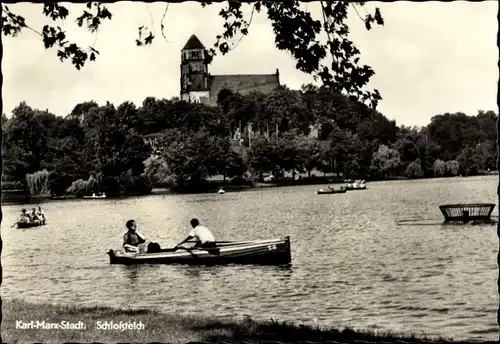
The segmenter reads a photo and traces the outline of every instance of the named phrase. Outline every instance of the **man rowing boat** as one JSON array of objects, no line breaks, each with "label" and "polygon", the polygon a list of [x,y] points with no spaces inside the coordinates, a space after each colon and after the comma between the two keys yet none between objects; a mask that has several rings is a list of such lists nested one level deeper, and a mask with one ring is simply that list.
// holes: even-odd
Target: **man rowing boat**
[{"label": "man rowing boat", "polygon": [[193,229],[189,233],[187,238],[182,241],[182,242],[175,246],[176,248],[179,246],[192,239],[196,240],[194,247],[207,248],[212,248],[216,247],[216,245],[214,237],[210,230],[207,227],[200,225],[198,219],[194,218],[190,222]]},{"label": "man rowing boat", "polygon": [[145,236],[137,232],[137,226],[134,220],[129,220],[125,223],[128,230],[126,233],[125,232],[123,246],[126,252],[139,252],[140,245],[146,242]]}]

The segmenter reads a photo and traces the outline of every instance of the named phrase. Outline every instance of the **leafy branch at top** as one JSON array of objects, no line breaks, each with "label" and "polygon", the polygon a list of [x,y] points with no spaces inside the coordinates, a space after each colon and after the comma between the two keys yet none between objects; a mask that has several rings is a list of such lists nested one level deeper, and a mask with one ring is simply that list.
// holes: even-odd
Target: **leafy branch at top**
[{"label": "leafy branch at top", "polygon": [[[224,19],[223,32],[216,36],[214,47],[207,50],[206,62],[210,63],[219,51],[223,56],[236,47],[243,37],[248,35],[254,12],[259,12],[265,7],[275,35],[275,42],[278,49],[288,51],[296,61],[296,68],[321,80],[325,86],[356,99],[375,109],[381,97],[378,91],[362,91],[374,74],[371,67],[360,64],[360,51],[348,37],[349,28],[346,22],[350,2],[334,1],[320,1],[322,16],[322,21],[313,19],[309,11],[300,9],[300,1],[257,1],[253,2],[250,18],[245,20],[242,9],[245,3],[233,0],[229,0],[218,15]],[[58,26],[45,25],[40,32],[28,26],[24,17],[12,13],[7,6],[2,5],[2,31],[4,35],[16,37],[23,29],[29,29],[41,36],[47,49],[56,46],[58,49],[57,54],[61,61],[69,58],[77,69],[82,68],[87,60],[93,61],[99,53],[93,46],[85,50],[76,44],[68,41],[65,32]],[[97,33],[103,21],[112,19],[112,13],[100,2],[87,2],[86,8],[76,20],[79,27],[84,27],[92,33]],[[57,3],[43,3],[43,14],[53,21],[66,19],[69,15],[68,9]],[[371,29],[373,24],[385,25],[379,9],[377,7],[373,14],[369,13],[363,19],[355,6],[364,6],[364,2],[352,3],[357,14],[364,22],[367,30]],[[139,26],[136,45],[141,46],[152,44],[155,34],[145,26]],[[322,32],[326,32],[327,42],[322,44],[319,37]],[[161,23],[162,35],[164,27],[163,22],[168,10],[168,3]],[[211,1],[201,1],[203,7],[210,5]],[[236,43],[231,43],[234,38],[240,36]],[[330,60],[327,65],[324,60]]]},{"label": "leafy branch at top", "polygon": [[[53,47],[57,47],[57,55],[61,61],[70,59],[73,65],[78,69],[82,68],[87,60],[94,61],[99,53],[93,46],[84,49],[75,43],[71,42],[67,40],[66,32],[59,26],[55,25],[44,25],[41,32],[27,25],[24,17],[15,14],[6,6],[2,4],[2,20],[3,24],[2,31],[5,36],[11,36],[16,37],[24,29],[28,29],[36,33],[41,36],[45,48],[48,49]],[[112,16],[110,11],[101,3],[97,2],[87,2],[85,11],[75,20],[80,28],[84,26],[92,33],[97,33],[102,22],[107,19],[111,20]],[[57,3],[44,3],[42,9],[44,15],[53,21],[64,20],[71,14],[67,8]]]},{"label": "leafy branch at top", "polygon": [[[322,13],[323,22],[313,19],[310,12],[302,10],[298,1],[277,2],[273,1],[258,1],[253,3],[252,15],[254,10],[259,12],[263,6],[267,11],[267,16],[270,20],[275,34],[275,42],[278,49],[288,51],[296,61],[296,68],[321,80],[324,85],[358,100],[375,109],[381,97],[377,89],[372,92],[362,90],[368,83],[374,72],[368,65],[359,66],[360,51],[348,37],[349,28],[346,22],[349,3],[338,1],[320,1]],[[242,9],[242,3],[238,1],[228,1],[226,6],[218,13],[225,21],[223,34],[217,35],[215,47],[207,51],[207,62],[210,63],[218,51],[223,55],[228,53],[232,48],[228,42],[240,33],[242,37],[248,34],[249,27],[251,22],[244,19]],[[374,23],[383,25],[384,21],[379,9],[376,7],[374,14],[368,13],[363,20],[366,27],[369,31]],[[327,36],[327,43],[320,43],[319,36],[323,30]],[[330,67],[323,62],[325,58],[331,58]],[[210,1],[204,1],[201,6],[211,5]],[[364,1],[352,5],[364,6]]]}]

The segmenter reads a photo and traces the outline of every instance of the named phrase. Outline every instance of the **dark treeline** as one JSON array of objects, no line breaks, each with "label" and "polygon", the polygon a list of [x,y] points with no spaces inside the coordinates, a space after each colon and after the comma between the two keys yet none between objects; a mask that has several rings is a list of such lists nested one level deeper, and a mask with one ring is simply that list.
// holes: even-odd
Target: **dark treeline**
[{"label": "dark treeline", "polygon": [[148,194],[154,185],[182,189],[197,189],[210,177],[220,174],[237,184],[262,179],[267,173],[282,179],[286,171],[294,178],[314,172],[343,174],[345,178],[357,178],[369,180],[402,177],[414,178],[480,174],[496,167],[496,113],[480,111],[476,116],[467,116],[462,113],[435,115],[427,126],[421,128],[399,127],[380,113],[327,89],[307,85],[297,92],[282,86],[269,94],[253,93],[245,96],[225,90],[220,92],[216,108],[184,101],[147,98],[139,108],[129,101],[116,107],[109,103],[100,107],[96,102],[80,103],[65,119],[45,111],[33,109],[23,102],[14,110],[11,118],[2,115],[4,170],[2,180],[4,189],[30,189],[32,194],[47,192],[58,195],[68,193],[80,195],[96,192],[105,192],[110,196],[129,194]]}]

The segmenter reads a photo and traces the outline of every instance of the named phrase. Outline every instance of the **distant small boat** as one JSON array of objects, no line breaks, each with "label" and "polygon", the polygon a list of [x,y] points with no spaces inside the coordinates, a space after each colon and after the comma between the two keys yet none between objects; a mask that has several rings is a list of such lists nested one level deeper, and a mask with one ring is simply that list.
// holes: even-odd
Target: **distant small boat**
[{"label": "distant small boat", "polygon": [[225,194],[225,192],[222,187],[220,190],[219,188],[218,194]]},{"label": "distant small boat", "polygon": [[344,188],[340,189],[325,189],[327,190],[321,189],[317,191],[317,194],[333,194],[342,193],[346,193],[347,190]]},{"label": "distant small boat", "polygon": [[364,180],[358,180],[351,183],[347,184],[346,189],[351,191],[354,190],[365,190],[366,188],[366,184]]},{"label": "distant small boat", "polygon": [[351,191],[356,190],[367,190],[366,185],[362,185],[364,186],[347,186],[346,189],[347,190]]},{"label": "distant small boat", "polygon": [[100,195],[96,195],[95,193],[91,196],[83,196],[84,199],[102,199],[106,198],[106,194],[104,193]]},{"label": "distant small boat", "polygon": [[17,222],[17,228],[30,228],[42,226],[46,224],[46,222],[36,221],[32,221],[28,222]]}]

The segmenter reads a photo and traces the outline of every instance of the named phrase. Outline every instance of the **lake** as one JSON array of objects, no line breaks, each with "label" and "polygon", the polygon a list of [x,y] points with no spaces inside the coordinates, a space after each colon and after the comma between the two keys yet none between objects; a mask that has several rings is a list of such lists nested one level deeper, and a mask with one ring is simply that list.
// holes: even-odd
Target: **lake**
[{"label": "lake", "polygon": [[[11,229],[22,206],[3,206],[2,236],[4,245],[2,255],[3,274],[2,297],[21,298],[28,301],[67,304],[157,308],[166,312],[220,316],[251,316],[257,319],[275,319],[338,327],[348,326],[359,329],[379,329],[422,334],[451,336],[457,339],[498,339],[496,313],[498,302],[496,282],[498,274],[496,259],[498,244],[495,225],[459,225],[397,226],[396,219],[415,218],[442,219],[438,206],[445,203],[497,203],[496,190],[497,176],[380,182],[368,183],[369,190],[327,195],[316,195],[317,186],[305,186],[259,189],[239,193],[183,195],[158,195],[117,200],[83,200],[51,201],[43,204],[49,225],[33,229]],[[131,218],[137,221],[139,231],[163,246],[173,245],[182,240],[190,229],[189,220],[194,216],[213,231],[218,240],[251,240],[292,236],[292,267],[225,266],[211,267],[175,266],[132,266],[110,265],[107,250],[121,246],[126,221]]]}]

